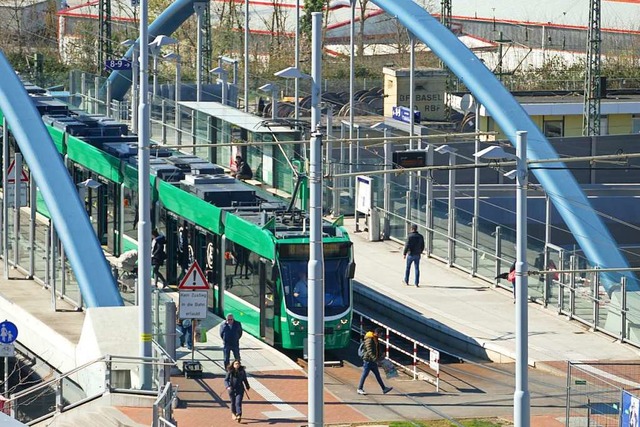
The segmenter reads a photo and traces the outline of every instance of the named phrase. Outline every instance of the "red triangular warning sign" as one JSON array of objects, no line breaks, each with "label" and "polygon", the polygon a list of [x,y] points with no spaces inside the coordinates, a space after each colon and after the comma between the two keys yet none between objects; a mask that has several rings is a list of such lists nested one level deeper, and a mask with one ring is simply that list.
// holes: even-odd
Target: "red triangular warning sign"
[{"label": "red triangular warning sign", "polygon": [[205,276],[196,260],[190,267],[181,282],[178,286],[179,290],[200,290],[209,289],[209,285],[205,277]]},{"label": "red triangular warning sign", "polygon": [[[15,183],[16,176],[15,165],[15,160],[13,160],[9,167],[7,174],[7,182],[11,183]],[[29,180],[28,176],[24,170],[22,170],[21,173],[21,177],[20,181],[23,182],[28,182]]]}]

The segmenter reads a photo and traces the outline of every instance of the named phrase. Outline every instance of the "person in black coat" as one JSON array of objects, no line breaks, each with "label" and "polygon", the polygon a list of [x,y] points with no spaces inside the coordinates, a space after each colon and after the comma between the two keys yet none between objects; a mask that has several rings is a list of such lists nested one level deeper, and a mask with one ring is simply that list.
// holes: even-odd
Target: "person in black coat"
[{"label": "person in black coat", "polygon": [[417,224],[411,224],[411,231],[407,237],[403,252],[404,257],[406,260],[406,266],[403,284],[408,285],[411,267],[411,263],[415,265],[415,286],[419,288],[420,274],[419,266],[422,252],[424,251],[425,247],[424,237],[417,231]]},{"label": "person in black coat", "polygon": [[239,360],[235,360],[232,364],[228,366],[224,382],[230,398],[232,415],[232,419],[234,419],[238,422],[241,422],[242,412],[242,404],[246,388],[248,391],[250,388],[245,369]]},{"label": "person in black coat", "polygon": [[155,279],[154,285],[157,286],[159,278],[162,282],[162,287],[166,286],[166,279],[160,271],[160,267],[163,266],[167,256],[165,251],[166,237],[155,228],[154,228],[152,232],[152,238],[153,238],[151,250],[151,264],[153,267],[153,275]]}]

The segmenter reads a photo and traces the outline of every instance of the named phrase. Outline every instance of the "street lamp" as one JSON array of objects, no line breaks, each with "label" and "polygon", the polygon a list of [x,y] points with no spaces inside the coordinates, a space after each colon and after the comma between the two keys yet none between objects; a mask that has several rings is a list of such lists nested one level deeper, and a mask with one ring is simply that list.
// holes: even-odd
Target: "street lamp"
[{"label": "street lamp", "polygon": [[260,90],[271,94],[272,108],[272,119],[275,120],[278,116],[278,103],[277,96],[279,89],[278,85],[273,83],[268,83],[257,88]]},{"label": "street lamp", "polygon": [[[294,117],[297,125],[299,118],[298,92],[297,94],[299,79],[311,79],[311,76],[300,71],[299,66],[291,66],[293,67],[288,67],[275,73],[274,72],[274,76],[288,79],[295,79],[295,108]],[[306,144],[303,144],[303,157],[306,164],[307,157],[307,153]]]},{"label": "street lamp", "polygon": [[150,52],[153,57],[153,96],[156,97],[158,90],[158,57],[160,53],[162,47],[167,45],[176,44],[177,40],[171,37],[164,35],[158,35],[149,45]]},{"label": "street lamp", "polygon": [[210,70],[210,73],[218,74],[220,76],[221,88],[221,102],[223,105],[227,105],[227,86],[228,72],[220,66]]},{"label": "street lamp", "polygon": [[128,39],[120,43],[121,45],[132,49],[132,81],[131,104],[131,119],[132,129],[133,133],[137,133],[138,101],[138,60],[139,62],[137,44],[136,40]]},{"label": "street lamp", "polygon": [[180,107],[179,103],[181,100],[181,58],[179,54],[174,53],[170,53],[163,56],[164,60],[174,60],[176,68],[174,100],[174,121],[175,143],[176,145],[180,145],[181,141],[181,133],[179,129],[180,125]]},{"label": "street lamp", "polygon": [[238,66],[239,60],[222,55],[218,57],[218,67],[222,67],[223,63],[231,64],[233,67],[233,79],[232,81],[233,85],[237,85]]},{"label": "street lamp", "polygon": [[[503,147],[491,146],[473,155],[479,158],[490,159],[501,159],[516,160],[516,171],[515,175],[517,188],[516,207],[516,280],[515,284],[516,304],[516,377],[514,397],[514,425],[524,427],[530,425],[530,395],[528,389],[528,293],[528,267],[526,259],[527,243],[527,196],[526,192],[528,175],[526,158],[527,142],[527,132],[519,130],[516,134],[516,155],[504,151]],[[508,175],[513,176],[513,172]]]},{"label": "street lamp", "polygon": [[[383,207],[384,211],[383,222],[383,235],[385,239],[388,239],[390,235],[390,220],[389,216],[390,208],[390,192],[389,173],[385,173],[383,176]],[[380,131],[383,133],[384,155],[384,170],[387,171],[391,168],[392,162],[392,148],[390,143],[387,139],[387,131],[394,128],[383,122],[379,122],[369,127],[373,130]]]},{"label": "street lamp", "polygon": [[[203,33],[202,22],[202,18],[205,12],[207,6],[207,2],[199,1],[193,2],[193,7],[197,20],[197,38],[196,42],[197,46],[196,59],[196,101],[201,102],[202,82],[202,46],[203,42],[202,37]],[[206,24],[211,25],[208,21]]]},{"label": "street lamp", "polygon": [[454,257],[454,234],[456,210],[455,209],[455,195],[456,177],[455,173],[456,155],[457,149],[448,145],[442,145],[433,150],[441,154],[448,154],[449,158],[448,202],[448,243],[447,247],[448,251],[448,264],[450,267],[453,263]]},{"label": "street lamp", "polygon": [[98,188],[103,184],[90,178],[82,182],[76,184],[78,189],[79,198],[85,206],[85,210],[87,205],[86,200],[87,188],[94,189]]}]

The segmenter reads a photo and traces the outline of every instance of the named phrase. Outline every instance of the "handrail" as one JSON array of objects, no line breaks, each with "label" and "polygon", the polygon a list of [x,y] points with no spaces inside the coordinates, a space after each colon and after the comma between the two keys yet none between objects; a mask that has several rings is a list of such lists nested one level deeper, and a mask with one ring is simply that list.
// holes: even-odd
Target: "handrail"
[{"label": "handrail", "polygon": [[28,388],[19,392],[12,394],[9,400],[9,402],[24,396],[45,387],[49,386],[62,380],[73,374],[94,364],[105,360],[106,356],[96,359],[90,361],[71,370],[66,373],[51,379],[35,385]]},{"label": "handrail", "polygon": [[[355,309],[352,311],[362,319],[358,327],[352,321],[352,330],[359,332],[362,338],[364,332],[362,325],[362,320],[365,319],[385,329],[387,338],[379,340],[386,345],[385,358],[395,365],[406,371],[411,372],[414,380],[420,379],[436,385],[436,392],[439,392],[440,358],[440,350],[425,344],[399,331],[392,328],[377,320]],[[389,339],[389,332],[393,332],[395,337],[396,336],[412,343],[412,354],[402,348],[391,343]],[[389,349],[393,349],[404,355],[409,356],[412,360],[412,368],[408,368],[403,364],[393,359],[389,355]],[[418,361],[422,363],[434,372],[433,376],[430,372],[431,377],[419,374],[417,369]],[[417,352],[419,346],[429,351],[429,360],[418,357]]]}]

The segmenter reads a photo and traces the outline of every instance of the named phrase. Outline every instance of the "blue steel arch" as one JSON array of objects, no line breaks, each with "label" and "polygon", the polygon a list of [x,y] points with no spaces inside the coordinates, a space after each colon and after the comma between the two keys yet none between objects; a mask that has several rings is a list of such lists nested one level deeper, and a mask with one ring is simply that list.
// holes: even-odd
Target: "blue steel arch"
[{"label": "blue steel arch", "polygon": [[[158,35],[170,35],[186,21],[194,12],[194,4],[198,0],[178,0],[173,3],[159,15],[149,27],[148,33],[150,42]],[[124,70],[122,71],[115,71],[110,74],[108,80],[111,85],[111,95],[113,99],[122,100],[131,85],[132,77],[132,70]],[[131,59],[133,54],[133,46],[124,55],[125,58]],[[138,38],[136,45],[140,42]]]},{"label": "blue steel arch", "polygon": [[56,230],[63,244],[79,285],[85,304],[90,307],[122,306],[123,302],[119,293],[113,276],[79,196],[76,187],[72,181],[36,108],[13,69],[0,50],[0,74],[3,78],[0,87],[0,107],[15,138],[46,203]]},{"label": "blue steel arch", "polygon": [[[372,0],[372,2],[396,18],[418,39],[427,45],[464,83],[480,103],[487,109],[514,146],[517,131],[528,131],[527,159],[532,160],[553,159],[558,158],[558,154],[521,106],[497,79],[494,75],[457,37],[422,8],[411,0]],[[628,262],[619,249],[607,228],[592,208],[587,198],[571,173],[565,169],[563,162],[545,164],[549,169],[535,169],[533,172],[567,225],[590,262],[602,268],[628,268]],[[614,281],[606,281],[604,286],[609,293],[614,285]],[[636,280],[631,280],[628,288],[639,289]],[[634,277],[629,273],[625,273],[629,278]]]},{"label": "blue steel arch", "polygon": [[[528,131],[528,143],[527,156],[529,160],[553,159],[558,158],[557,153],[523,109],[486,66],[447,29],[422,8],[411,0],[370,0],[389,14],[395,17],[418,39],[424,43],[462,80],[472,93],[487,109],[514,146],[517,131]],[[562,162],[546,164],[550,169],[537,169],[533,171],[590,262],[602,268],[628,268],[628,262],[621,252],[606,226],[595,213],[588,200],[571,173],[565,169]],[[162,13],[150,27],[150,34],[155,35],[163,33],[169,35],[193,13],[193,0],[178,0]],[[128,80],[122,72],[113,72],[110,78],[112,85],[112,97],[121,100],[131,84],[130,71]],[[619,275],[604,283],[607,291],[611,293]],[[631,280],[627,289],[640,290],[636,280]],[[632,273],[624,273],[628,278],[633,278]]]}]

